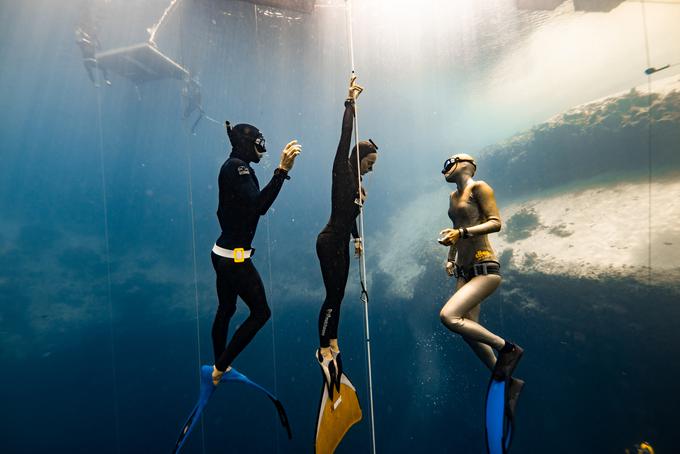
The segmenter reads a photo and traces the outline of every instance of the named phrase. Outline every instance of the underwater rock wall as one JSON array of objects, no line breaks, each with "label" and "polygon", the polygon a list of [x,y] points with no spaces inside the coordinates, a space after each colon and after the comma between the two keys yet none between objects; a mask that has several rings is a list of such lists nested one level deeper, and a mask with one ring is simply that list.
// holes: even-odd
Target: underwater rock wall
[{"label": "underwater rock wall", "polygon": [[[676,76],[656,83],[651,96],[639,88],[577,106],[503,142],[485,149],[479,158],[480,179],[486,179],[495,189],[503,222],[503,230],[491,238],[506,274],[533,273],[594,281],[626,278],[639,283],[665,286],[677,292],[680,275],[680,213],[674,196],[680,189],[680,81]],[[410,299],[421,281],[432,282],[431,274],[441,275],[447,251],[435,242],[437,231],[451,224],[445,216],[446,199],[441,190],[417,197],[387,221],[388,233],[375,241],[379,251],[378,266],[391,295]],[[441,213],[432,212],[432,203],[442,205]],[[406,232],[403,228],[406,222],[411,226]],[[398,243],[398,249],[389,246]]]},{"label": "underwater rock wall", "polygon": [[575,107],[503,142],[486,148],[480,154],[479,161],[485,175],[493,176],[493,184],[503,190],[496,191],[503,200],[529,196],[536,192],[581,181],[602,178],[616,173],[646,178],[649,171],[648,163],[650,146],[652,170],[661,174],[680,169],[680,80],[676,77],[658,83],[658,88],[648,95],[645,88],[633,88],[629,92],[608,97]]}]

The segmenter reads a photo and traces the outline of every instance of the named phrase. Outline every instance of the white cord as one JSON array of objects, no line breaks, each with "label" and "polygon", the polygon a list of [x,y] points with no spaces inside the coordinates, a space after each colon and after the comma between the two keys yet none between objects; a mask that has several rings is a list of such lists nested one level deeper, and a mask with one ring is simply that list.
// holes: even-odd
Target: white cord
[{"label": "white cord", "polygon": [[[359,233],[363,241],[363,251],[360,257],[360,278],[362,286],[362,300],[364,304],[364,327],[366,343],[366,353],[369,399],[370,426],[371,440],[371,453],[376,454],[376,442],[374,412],[371,355],[368,302],[367,290],[368,286],[366,272],[366,263],[365,259],[366,251],[364,228],[363,205],[361,203],[359,214],[359,225],[360,229]],[[351,69],[353,75],[356,74],[355,69],[352,18],[352,0],[346,0],[346,19],[348,35]],[[355,142],[357,161],[357,173],[359,196],[361,199],[362,189],[361,172],[359,146],[359,131],[358,108],[355,96],[354,100],[355,118],[354,124]]]},{"label": "white cord", "polygon": [[[113,400],[116,443],[116,452],[120,452],[120,428],[117,383],[117,375],[116,356],[114,340],[115,338],[115,329],[113,321],[113,312],[111,292],[110,240],[109,239],[108,216],[108,210],[106,184],[104,157],[103,124],[102,119],[101,94],[97,86],[97,98],[98,120],[99,150],[101,182],[103,207],[105,250],[107,273],[107,303],[109,319],[109,326],[111,346],[111,359],[113,390]],[[101,80],[99,68],[95,61],[95,68],[97,85],[101,87]]]}]

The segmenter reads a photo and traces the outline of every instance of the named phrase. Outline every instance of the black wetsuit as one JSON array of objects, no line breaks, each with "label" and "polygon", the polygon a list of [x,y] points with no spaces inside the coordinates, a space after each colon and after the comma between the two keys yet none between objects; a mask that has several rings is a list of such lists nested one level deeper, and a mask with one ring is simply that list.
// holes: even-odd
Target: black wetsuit
[{"label": "black wetsuit", "polygon": [[354,115],[354,105],[349,99],[345,104],[342,126],[341,136],[333,164],[332,183],[332,203],[330,219],[318,236],[316,246],[317,253],[320,263],[326,294],[318,319],[318,329],[321,347],[329,347],[329,339],[337,339],[340,307],[343,298],[348,277],[350,261],[349,240],[351,234],[354,238],[358,237],[356,222],[360,209],[358,203],[358,187],[356,163],[350,163],[349,158]]},{"label": "black wetsuit", "polygon": [[[76,42],[81,51],[83,62],[91,82],[96,83],[96,77],[95,79],[94,69],[98,67],[96,57],[96,52],[101,46],[97,37],[93,36],[81,29],[78,35]],[[99,67],[105,80],[108,81],[108,75],[105,68]]]},{"label": "black wetsuit", "polygon": [[191,127],[191,133],[194,134],[197,126],[201,120],[205,115],[205,111],[202,107],[202,96],[200,86],[197,82],[191,81],[186,83],[182,90],[182,96],[184,104],[184,110],[183,115],[186,120],[195,112],[199,112]]},{"label": "black wetsuit", "polygon": [[[219,304],[212,328],[212,336],[216,368],[223,371],[230,365],[238,354],[244,349],[270,317],[271,313],[267,303],[263,284],[258,272],[249,258],[242,263],[235,263],[234,260],[211,253],[212,262],[216,273],[216,284]],[[232,250],[236,248],[250,249],[260,216],[264,215],[275,200],[287,176],[286,172],[279,169],[275,171],[271,181],[261,190],[253,169],[248,163],[232,154],[223,165],[218,178],[219,188],[219,203],[217,214],[222,232],[216,243],[219,247]],[[225,349],[230,319],[234,315],[238,295],[245,302],[250,311],[248,318],[240,325]]]}]

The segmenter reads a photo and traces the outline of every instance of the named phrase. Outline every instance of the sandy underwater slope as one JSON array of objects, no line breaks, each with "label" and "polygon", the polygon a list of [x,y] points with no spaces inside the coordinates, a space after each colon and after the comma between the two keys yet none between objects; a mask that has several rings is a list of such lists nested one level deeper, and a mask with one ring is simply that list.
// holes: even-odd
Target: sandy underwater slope
[{"label": "sandy underwater slope", "polygon": [[680,176],[651,183],[651,187],[645,182],[611,184],[579,190],[511,205],[502,211],[506,224],[506,230],[494,243],[505,260],[520,271],[539,270],[544,273],[583,277],[630,275],[646,281],[648,277],[649,253],[649,226],[648,207],[651,194],[651,251],[652,281],[671,284],[680,278],[680,204],[676,201],[680,190]]}]

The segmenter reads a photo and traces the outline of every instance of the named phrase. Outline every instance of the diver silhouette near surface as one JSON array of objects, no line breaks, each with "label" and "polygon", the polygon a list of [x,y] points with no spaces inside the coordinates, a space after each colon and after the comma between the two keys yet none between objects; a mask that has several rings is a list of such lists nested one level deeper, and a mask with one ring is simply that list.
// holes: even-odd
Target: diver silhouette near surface
[{"label": "diver silhouette near surface", "polygon": [[80,49],[84,66],[87,72],[89,78],[96,88],[100,86],[95,76],[95,70],[99,69],[107,85],[111,85],[106,69],[97,65],[96,52],[102,47],[96,33],[96,30],[93,26],[89,27],[82,25],[77,27],[75,31],[76,39],[76,43]]},{"label": "diver silhouette near surface", "polygon": [[197,78],[187,76],[184,80],[183,86],[181,90],[181,96],[183,108],[183,119],[188,121],[191,125],[189,131],[192,135],[196,135],[196,130],[201,120],[205,119],[216,124],[222,124],[208,115],[203,107],[201,86]]}]

